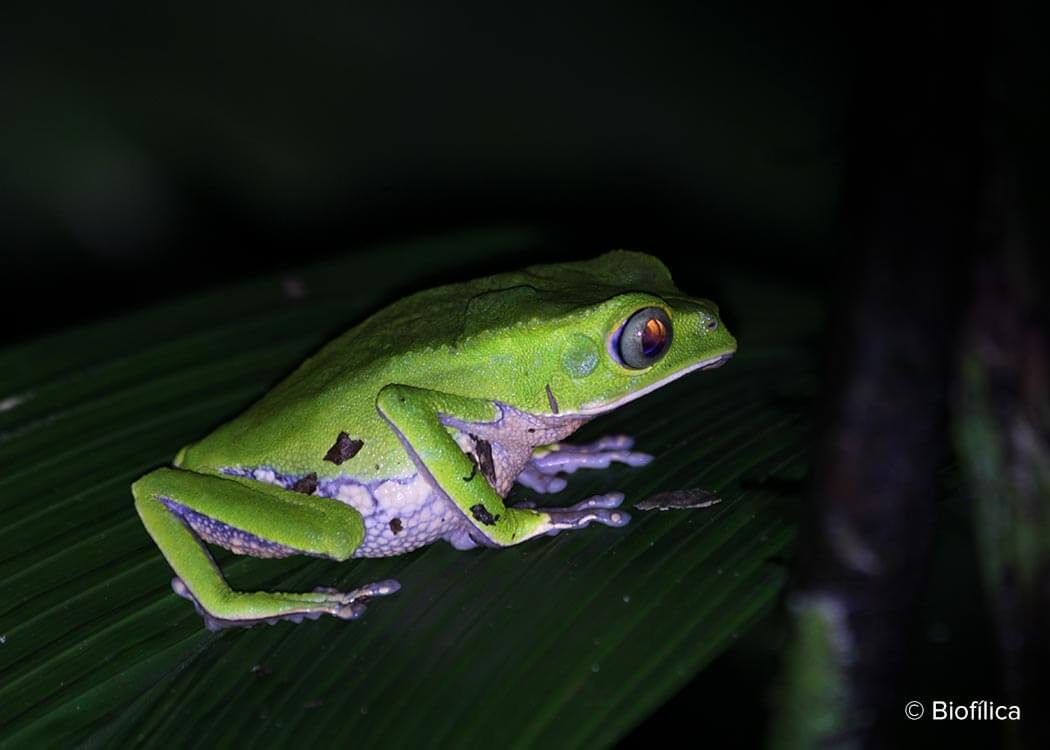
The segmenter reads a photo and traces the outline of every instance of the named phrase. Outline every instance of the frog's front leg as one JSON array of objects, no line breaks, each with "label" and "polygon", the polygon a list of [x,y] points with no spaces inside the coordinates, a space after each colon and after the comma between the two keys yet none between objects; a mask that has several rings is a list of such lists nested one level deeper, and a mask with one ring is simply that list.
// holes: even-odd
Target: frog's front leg
[{"label": "frog's front leg", "polygon": [[538,493],[557,493],[566,487],[566,480],[559,474],[570,474],[582,468],[596,469],[609,467],[613,462],[622,463],[635,467],[643,466],[654,460],[652,455],[630,450],[633,446],[633,439],[625,435],[605,436],[593,443],[578,445],[556,443],[537,448],[529,462],[515,481]]},{"label": "frog's front leg", "polygon": [[297,553],[341,560],[348,559],[364,538],[364,524],[358,511],[336,500],[288,491],[282,488],[234,477],[224,477],[166,468],[145,475],[132,486],[138,512],[149,533],[178,577],[172,583],[176,592],[194,602],[210,630],[230,626],[246,626],[283,619],[296,620],[328,614],[344,619],[355,619],[363,613],[365,601],[371,597],[393,593],[400,588],[396,581],[382,581],[345,594],[322,588],[309,593],[261,592],[240,592],[231,590],[204,544],[201,537],[237,552],[261,557],[281,557]]},{"label": "frog's front leg", "polygon": [[396,384],[383,387],[377,398],[377,408],[395,432],[418,469],[458,507],[473,529],[468,538],[453,543],[460,547],[469,547],[470,543],[503,546],[517,544],[540,535],[584,527],[593,522],[622,527],[630,520],[629,514],[617,509],[623,497],[617,493],[595,497],[568,508],[548,508],[506,507],[500,496],[459,446],[442,422],[443,417],[462,423],[493,424],[503,416],[500,408],[491,402]]}]

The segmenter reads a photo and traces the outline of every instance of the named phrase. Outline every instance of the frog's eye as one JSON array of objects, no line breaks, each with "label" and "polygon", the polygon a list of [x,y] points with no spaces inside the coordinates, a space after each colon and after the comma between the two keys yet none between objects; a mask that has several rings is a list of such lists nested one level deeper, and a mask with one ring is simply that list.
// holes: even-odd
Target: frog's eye
[{"label": "frog's eye", "polygon": [[634,313],[620,329],[616,345],[621,363],[632,369],[643,369],[653,364],[661,358],[669,348],[672,340],[672,325],[669,317],[663,309],[656,307],[648,307]]}]

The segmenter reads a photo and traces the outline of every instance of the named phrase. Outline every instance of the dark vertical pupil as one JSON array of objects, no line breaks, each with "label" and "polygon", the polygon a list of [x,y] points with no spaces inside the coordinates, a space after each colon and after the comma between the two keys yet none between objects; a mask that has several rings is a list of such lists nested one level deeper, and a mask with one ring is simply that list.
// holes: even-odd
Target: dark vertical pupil
[{"label": "dark vertical pupil", "polygon": [[666,327],[663,322],[655,318],[651,318],[647,321],[642,333],[641,341],[643,354],[647,357],[651,357],[660,352],[666,342],[667,334]]}]

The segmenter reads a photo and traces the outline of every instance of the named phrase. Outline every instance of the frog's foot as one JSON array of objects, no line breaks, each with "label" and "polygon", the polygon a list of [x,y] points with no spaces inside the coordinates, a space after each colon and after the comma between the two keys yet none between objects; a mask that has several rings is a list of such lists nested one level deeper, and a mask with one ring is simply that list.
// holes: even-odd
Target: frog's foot
[{"label": "frog's foot", "polygon": [[513,506],[517,508],[535,509],[548,517],[547,535],[553,536],[564,530],[584,528],[591,523],[595,522],[614,527],[622,527],[630,521],[630,514],[618,509],[625,496],[619,492],[611,492],[589,498],[566,508],[537,508],[535,503],[526,502]]},{"label": "frog's foot", "polygon": [[263,623],[272,625],[282,620],[288,620],[298,623],[304,619],[317,619],[325,613],[345,620],[358,619],[365,613],[367,601],[371,598],[393,594],[400,589],[400,584],[392,579],[371,583],[346,593],[327,587],[319,587],[309,594],[272,594],[261,592],[257,594],[240,594],[245,597],[259,596],[293,601],[299,604],[294,610],[267,617],[225,618],[216,616],[204,609],[198,600],[180,578],[172,578],[172,587],[176,594],[191,601],[197,611],[202,617],[208,630],[214,631],[232,627],[250,627]]},{"label": "frog's foot", "polygon": [[343,592],[331,587],[317,587],[312,591],[325,595],[325,604],[336,609],[329,613],[341,619],[349,620],[356,619],[362,616],[367,608],[366,604],[371,598],[393,594],[400,590],[400,583],[392,578],[363,586],[348,592]]},{"label": "frog's foot", "polygon": [[592,443],[583,445],[553,444],[540,449],[516,478],[517,482],[539,493],[555,493],[565,488],[567,481],[558,474],[570,474],[582,468],[597,469],[609,467],[614,461],[636,467],[645,465],[654,459],[651,455],[630,450],[634,441],[629,436],[617,435],[604,437]]}]

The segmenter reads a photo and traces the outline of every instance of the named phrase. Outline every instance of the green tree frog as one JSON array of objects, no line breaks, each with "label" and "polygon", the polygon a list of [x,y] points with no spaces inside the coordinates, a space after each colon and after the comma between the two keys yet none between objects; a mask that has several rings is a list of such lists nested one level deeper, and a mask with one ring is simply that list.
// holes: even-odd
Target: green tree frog
[{"label": "green tree frog", "polygon": [[346,593],[324,588],[305,593],[232,591],[203,543],[258,557],[309,555],[335,560],[398,555],[442,539],[459,549],[508,546],[597,522],[614,527],[628,523],[621,493],[607,493],[561,508],[503,503],[515,481],[541,493],[564,489],[564,475],[581,468],[606,468],[612,461],[638,466],[651,460],[622,435],[579,447],[560,443],[580,426],[689,373],[721,366],[737,349],[713,302],[685,295],[676,288],[666,267],[653,256],[617,250],[588,261],[543,265],[416,293],[377,313],[325,346],[247,411],[176,454],[172,468],[159,468],[132,484],[136,510],[174,572],[173,590],[193,602],[209,629],[331,614],[344,620],[360,617],[368,600],[400,589],[394,579],[371,583]]}]

